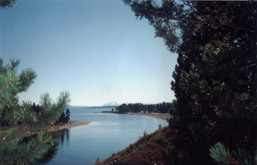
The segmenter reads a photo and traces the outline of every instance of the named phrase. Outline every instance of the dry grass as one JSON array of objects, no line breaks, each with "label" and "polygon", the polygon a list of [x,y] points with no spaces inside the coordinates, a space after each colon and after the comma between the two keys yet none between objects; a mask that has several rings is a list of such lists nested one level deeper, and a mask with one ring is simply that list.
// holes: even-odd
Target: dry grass
[{"label": "dry grass", "polygon": [[165,128],[160,129],[153,133],[140,138],[134,143],[130,145],[125,149],[113,155],[102,162],[98,162],[98,164],[163,164],[169,164],[167,157],[168,153],[167,149],[167,145],[163,140],[164,136],[168,141],[172,140],[172,134],[171,130],[167,127],[163,127]]}]

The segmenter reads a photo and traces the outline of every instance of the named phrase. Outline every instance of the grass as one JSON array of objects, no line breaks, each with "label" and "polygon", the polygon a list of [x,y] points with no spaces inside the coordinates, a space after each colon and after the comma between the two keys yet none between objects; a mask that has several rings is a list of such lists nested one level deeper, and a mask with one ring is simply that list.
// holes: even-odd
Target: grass
[{"label": "grass", "polygon": [[117,164],[154,164],[152,163],[159,164],[168,164],[169,162],[167,158],[168,154],[167,141],[171,141],[173,136],[172,137],[172,132],[168,127],[164,127],[151,134],[141,137],[134,143],[129,145],[128,147],[121,151],[112,155],[112,156],[108,158],[99,164],[101,164],[114,162]]}]

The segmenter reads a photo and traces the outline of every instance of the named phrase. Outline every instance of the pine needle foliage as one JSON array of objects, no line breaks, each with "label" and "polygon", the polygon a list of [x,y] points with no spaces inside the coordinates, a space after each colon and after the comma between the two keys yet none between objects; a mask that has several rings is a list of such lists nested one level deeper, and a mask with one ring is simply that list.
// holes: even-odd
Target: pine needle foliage
[{"label": "pine needle foliage", "polygon": [[225,147],[222,143],[219,142],[217,143],[212,147],[210,149],[210,156],[218,163],[226,164],[230,164],[231,162],[231,155],[228,149],[226,148]]},{"label": "pine needle foliage", "polygon": [[[0,58],[0,164],[19,164],[34,163],[38,160],[43,162],[42,158],[46,155],[48,151],[55,153],[56,149],[52,150],[58,145],[51,136],[37,131],[43,128],[48,127],[56,121],[65,110],[69,102],[69,92],[61,92],[60,96],[58,97],[57,102],[53,102],[48,94],[41,95],[40,110],[38,113],[33,110],[33,105],[30,101],[24,102],[25,101],[19,102],[17,94],[26,91],[33,82],[37,75],[30,69],[23,70],[19,75],[17,72],[17,68],[19,61],[11,59],[9,64],[3,66],[3,60]],[[33,131],[38,132],[36,137],[28,140],[24,140],[25,135],[27,135]]]},{"label": "pine needle foliage", "polygon": [[176,134],[175,139],[171,142],[174,146],[170,156],[172,164],[216,164],[209,155],[209,148],[218,141],[222,141],[226,146],[232,150],[239,148],[248,152],[252,157],[256,151],[257,127],[257,101],[256,97],[257,71],[256,61],[257,41],[257,1],[242,2],[230,1],[223,2],[219,1],[206,2],[202,1],[183,1],[163,0],[161,4],[160,1],[148,0],[124,0],[125,4],[129,5],[137,17],[141,19],[146,18],[154,28],[156,36],[163,38],[165,43],[170,51],[178,54],[177,64],[173,73],[173,79],[171,87],[175,94],[176,100],[174,100],[170,111],[171,117],[169,124]]},{"label": "pine needle foliage", "polygon": [[16,6],[15,5],[16,0],[0,0],[0,7],[4,8],[8,8]]},{"label": "pine needle foliage", "polygon": [[210,149],[210,155],[218,164],[227,165],[233,165],[231,164],[239,165],[255,165],[255,163],[257,158],[257,154],[254,155],[256,156],[252,156],[244,149],[238,149],[231,152],[230,152],[228,148],[224,147],[226,146],[220,142],[215,143]]}]

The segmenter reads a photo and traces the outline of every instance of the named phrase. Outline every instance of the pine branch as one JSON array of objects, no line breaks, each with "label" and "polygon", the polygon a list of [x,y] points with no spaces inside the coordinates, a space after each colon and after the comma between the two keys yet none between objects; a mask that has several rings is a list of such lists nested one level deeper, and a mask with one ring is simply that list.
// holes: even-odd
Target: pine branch
[{"label": "pine branch", "polygon": [[51,136],[45,135],[44,136],[43,132],[39,132],[37,137],[31,140],[26,144],[16,144],[14,149],[16,150],[12,151],[10,149],[10,151],[0,156],[1,159],[5,160],[5,162],[11,162],[12,164],[16,164],[15,162],[31,163],[41,158],[45,155],[45,152],[49,150],[51,146],[56,145],[56,143],[52,141],[52,140]]},{"label": "pine branch", "polygon": [[8,158],[13,158],[18,159],[23,158],[28,155],[35,153],[40,150],[40,149],[44,143],[42,140],[35,146],[35,148],[34,149],[27,151],[19,155],[13,156]]},{"label": "pine branch", "polygon": [[[0,59],[0,130],[0,164],[19,164],[34,163],[38,160],[44,161],[40,159],[49,151],[52,146],[57,146],[52,137],[47,135],[45,135],[41,132],[37,133],[37,138],[30,139],[26,142],[22,141],[24,138],[25,131],[28,130],[36,129],[37,126],[48,126],[54,121],[58,119],[63,112],[69,101],[69,97],[68,93],[61,93],[58,99],[56,104],[51,102],[49,95],[44,95],[42,98],[42,106],[36,110],[33,109],[31,102],[23,102],[20,106],[18,99],[17,94],[21,92],[26,90],[32,83],[36,76],[34,72],[30,69],[24,70],[18,77],[15,70],[20,61],[11,60],[9,65],[3,66],[3,61],[4,60]],[[56,149],[52,151],[57,151]]]},{"label": "pine branch", "polygon": [[0,96],[4,91],[5,90],[9,87],[9,86],[12,81],[12,78],[10,77],[7,82],[6,82],[4,86],[2,86],[2,88],[0,90]]},{"label": "pine branch", "polygon": [[17,0],[0,0],[0,7],[5,8],[9,8],[14,6],[16,1]]},{"label": "pine branch", "polygon": [[[2,144],[13,143],[15,140],[16,142],[19,141],[23,136],[23,131],[22,131],[18,128],[14,128],[10,129],[7,131],[8,132],[2,135],[0,132],[0,135],[1,139],[0,139]],[[13,134],[15,135],[12,135]]]}]

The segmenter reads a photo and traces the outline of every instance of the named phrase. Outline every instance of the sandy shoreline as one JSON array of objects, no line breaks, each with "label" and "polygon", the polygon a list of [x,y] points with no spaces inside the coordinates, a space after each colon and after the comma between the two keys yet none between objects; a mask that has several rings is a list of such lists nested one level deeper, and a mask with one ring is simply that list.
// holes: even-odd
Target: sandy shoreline
[{"label": "sandy shoreline", "polygon": [[[46,130],[43,130],[43,132],[55,132],[60,131],[65,129],[69,129],[70,128],[79,126],[88,125],[92,122],[91,121],[87,121],[71,120],[73,121],[69,121],[67,124],[55,126],[52,126]],[[26,132],[25,137],[33,136],[33,135],[37,134],[38,130],[37,132]]]},{"label": "sandy shoreline", "polygon": [[166,120],[170,118],[170,114],[166,113],[135,113],[129,112],[126,114],[124,115],[133,115],[140,116],[144,116],[157,119]]},{"label": "sandy shoreline", "polygon": [[131,115],[140,116],[144,116],[157,119],[166,120],[170,118],[170,114],[168,113],[137,113],[129,112],[125,114],[123,114],[111,111],[104,111],[101,113],[109,113],[121,115]]},{"label": "sandy shoreline", "polygon": [[75,127],[85,125],[87,125],[91,123],[91,121],[86,121],[72,120],[73,121],[69,121],[66,125],[67,128]]},{"label": "sandy shoreline", "polygon": [[85,121],[73,120],[71,121],[70,121],[66,124],[65,125],[57,126],[57,128],[51,128],[45,131],[46,132],[51,132],[60,130],[64,129],[68,129],[74,127],[85,125],[87,125],[91,123],[91,121]]}]

